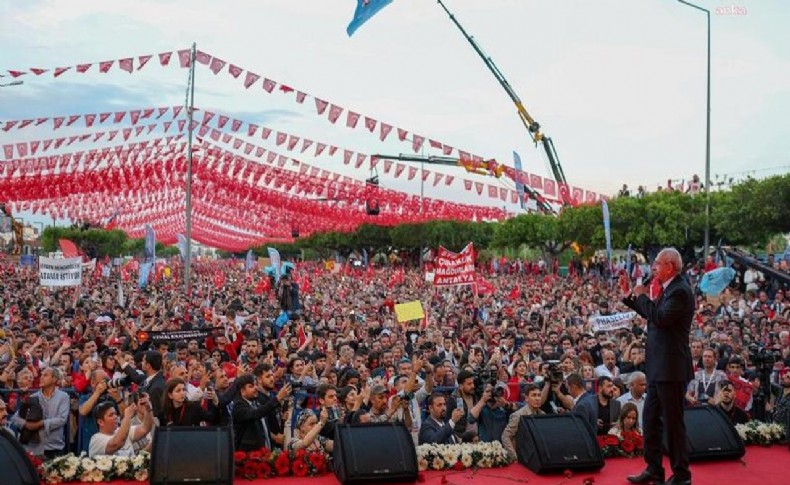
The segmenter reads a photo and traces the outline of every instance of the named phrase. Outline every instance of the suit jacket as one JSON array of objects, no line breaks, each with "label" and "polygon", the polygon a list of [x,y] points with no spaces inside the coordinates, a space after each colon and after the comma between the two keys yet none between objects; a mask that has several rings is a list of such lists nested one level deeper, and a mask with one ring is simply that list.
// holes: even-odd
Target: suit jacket
[{"label": "suit jacket", "polygon": [[450,444],[454,443],[453,436],[453,430],[447,422],[439,424],[436,420],[429,416],[422,423],[419,433],[419,444],[433,443],[434,444]]},{"label": "suit jacket", "polygon": [[586,392],[576,403],[572,411],[580,415],[590,423],[593,435],[597,434],[598,426],[597,428],[598,410],[597,394]]},{"label": "suit jacket", "polygon": [[257,400],[255,408],[246,400],[239,396],[233,402],[232,417],[234,436],[235,450],[240,451],[250,451],[257,450],[264,447],[266,443],[264,436],[265,431],[261,419],[279,411],[280,407],[279,400],[267,398],[264,400]]},{"label": "suit jacket", "polygon": [[[520,421],[522,416],[528,416],[534,414],[529,406],[526,405],[514,412],[509,417],[508,422],[501,436],[501,442],[508,454],[513,460],[517,459],[517,454],[514,444]],[[545,414],[541,409],[535,414]]]},{"label": "suit jacket", "polygon": [[693,377],[693,369],[689,341],[690,330],[695,308],[695,301],[691,288],[680,276],[676,276],[664,290],[659,299],[655,303],[646,295],[625,298],[623,302],[648,321],[646,353],[646,375],[648,383],[659,382],[677,382],[688,383]]},{"label": "suit jacket", "polygon": [[155,374],[149,383],[145,386],[146,376],[128,365],[122,369],[130,381],[139,385],[139,391],[145,392],[149,395],[153,413],[156,417],[161,413],[163,402],[163,398],[166,387],[166,383],[162,372],[160,371]]}]

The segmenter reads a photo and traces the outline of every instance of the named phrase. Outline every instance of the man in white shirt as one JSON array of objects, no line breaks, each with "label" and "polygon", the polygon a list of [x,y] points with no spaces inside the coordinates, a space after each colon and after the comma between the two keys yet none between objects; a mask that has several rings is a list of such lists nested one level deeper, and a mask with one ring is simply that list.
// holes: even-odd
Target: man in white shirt
[{"label": "man in white shirt", "polygon": [[616,364],[616,358],[615,353],[611,350],[604,350],[602,353],[603,364],[596,367],[594,371],[596,377],[600,377],[604,376],[613,379],[619,377],[620,371]]},{"label": "man in white shirt", "polygon": [[[108,402],[99,404],[94,411],[99,430],[90,440],[89,451],[89,457],[104,455],[110,455],[130,457],[135,456],[134,443],[145,438],[153,426],[153,416],[149,399],[146,394],[141,394],[137,404],[133,403],[126,407],[123,418],[119,423],[118,414],[113,404]],[[141,426],[132,426],[131,422],[137,411],[139,405],[145,410],[145,415]]]},{"label": "man in white shirt", "polygon": [[638,412],[638,420],[639,428],[642,429],[642,420],[645,401],[646,381],[646,377],[644,373],[637,371],[630,374],[628,384],[629,392],[621,396],[617,400],[623,405],[629,402],[636,405]]}]

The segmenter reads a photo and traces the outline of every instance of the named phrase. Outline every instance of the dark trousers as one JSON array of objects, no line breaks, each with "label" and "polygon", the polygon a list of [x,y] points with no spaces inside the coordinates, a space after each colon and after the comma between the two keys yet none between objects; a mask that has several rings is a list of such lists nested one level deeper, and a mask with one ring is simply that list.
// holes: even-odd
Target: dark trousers
[{"label": "dark trousers", "polygon": [[683,402],[686,386],[683,382],[655,382],[648,385],[643,420],[645,449],[644,454],[648,469],[652,474],[663,475],[662,455],[664,428],[666,426],[668,453],[673,474],[679,480],[690,479],[690,475],[686,431],[683,413]]}]

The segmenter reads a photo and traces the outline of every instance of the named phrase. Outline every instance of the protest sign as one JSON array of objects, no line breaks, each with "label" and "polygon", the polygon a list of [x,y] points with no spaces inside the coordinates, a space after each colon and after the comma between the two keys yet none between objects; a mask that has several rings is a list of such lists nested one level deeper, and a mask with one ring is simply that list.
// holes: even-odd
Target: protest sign
[{"label": "protest sign", "polygon": [[137,340],[141,343],[148,341],[155,343],[185,341],[192,339],[205,339],[209,334],[209,330],[181,330],[177,331],[141,331],[137,332]]},{"label": "protest sign", "polygon": [[630,322],[637,316],[636,312],[628,312],[611,315],[601,315],[592,317],[588,320],[595,332],[602,331],[609,331],[627,328],[630,326]]},{"label": "protest sign", "polygon": [[423,319],[425,317],[424,310],[420,301],[413,301],[408,303],[396,304],[395,307],[395,311],[398,323],[401,323],[410,321]]},{"label": "protest sign", "polygon": [[443,286],[470,285],[475,283],[475,269],[474,265],[475,257],[475,251],[471,242],[459,253],[455,253],[440,246],[435,259],[435,273],[433,282],[435,286]]},{"label": "protest sign", "polygon": [[82,257],[68,258],[59,258],[39,257],[39,277],[41,286],[57,287],[70,286],[79,286],[81,283],[82,269]]}]

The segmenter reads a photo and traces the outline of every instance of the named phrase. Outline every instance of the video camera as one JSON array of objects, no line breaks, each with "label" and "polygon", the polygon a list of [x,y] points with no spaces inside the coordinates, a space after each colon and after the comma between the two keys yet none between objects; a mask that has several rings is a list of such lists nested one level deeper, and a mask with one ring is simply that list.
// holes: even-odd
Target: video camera
[{"label": "video camera", "polygon": [[298,393],[303,394],[316,394],[318,388],[314,385],[307,385],[298,380],[291,379],[287,382],[291,385],[292,390],[291,394],[294,395]]},{"label": "video camera", "polygon": [[555,384],[562,383],[564,379],[563,371],[559,368],[560,360],[548,360],[547,363],[549,364],[548,373],[549,380],[551,384]]},{"label": "video camera", "polygon": [[781,360],[782,358],[781,352],[773,349],[763,347],[756,344],[752,344],[748,346],[749,354],[749,359],[758,371],[763,370],[771,371],[777,360]]},{"label": "video camera", "polygon": [[476,371],[473,375],[474,381],[474,393],[479,399],[485,391],[489,384],[492,388],[492,399],[496,398],[498,393],[501,398],[504,390],[496,388],[497,380],[496,374],[493,370],[487,369]]}]

